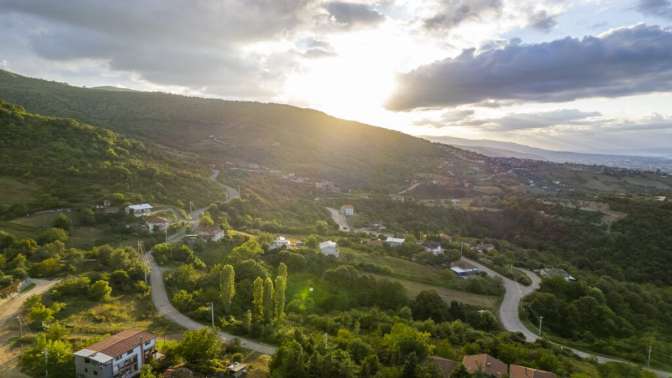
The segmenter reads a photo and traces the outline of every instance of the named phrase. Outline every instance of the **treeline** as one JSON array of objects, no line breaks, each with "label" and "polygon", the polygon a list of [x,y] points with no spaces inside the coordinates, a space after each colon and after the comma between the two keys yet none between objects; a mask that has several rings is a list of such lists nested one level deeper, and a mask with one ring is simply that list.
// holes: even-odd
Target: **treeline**
[{"label": "treeline", "polygon": [[529,319],[534,322],[542,315],[544,328],[554,334],[589,347],[593,350],[607,354],[621,356],[629,360],[646,363],[646,351],[652,345],[658,358],[653,362],[663,366],[672,366],[672,321],[672,297],[669,290],[623,282],[604,276],[593,282],[568,282],[561,278],[545,279],[542,283],[540,290],[526,298],[525,307]]},{"label": "treeline", "polygon": [[223,196],[218,187],[210,184],[206,178],[209,173],[187,158],[117,134],[109,130],[83,124],[72,119],[50,118],[26,112],[23,108],[0,101],[0,175],[13,178],[30,187],[35,192],[32,201],[0,206],[0,216],[6,214],[21,216],[32,210],[79,205],[94,205],[105,199],[111,200],[114,193],[121,193],[130,200],[141,201],[153,201],[177,204],[179,200],[190,200],[205,203]]}]

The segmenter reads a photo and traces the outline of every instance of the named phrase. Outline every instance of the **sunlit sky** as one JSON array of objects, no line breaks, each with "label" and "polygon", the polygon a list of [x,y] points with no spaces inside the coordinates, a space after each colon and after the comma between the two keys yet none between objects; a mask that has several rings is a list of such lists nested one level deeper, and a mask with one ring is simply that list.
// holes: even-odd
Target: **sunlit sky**
[{"label": "sunlit sky", "polygon": [[48,2],[36,0],[0,0],[1,68],[25,75],[89,86],[107,85],[211,97],[285,103],[322,110],[332,115],[414,134],[511,141],[551,149],[599,152],[645,152],[672,147],[672,2],[668,0],[448,0],[414,1],[231,0],[182,2],[177,0]]}]

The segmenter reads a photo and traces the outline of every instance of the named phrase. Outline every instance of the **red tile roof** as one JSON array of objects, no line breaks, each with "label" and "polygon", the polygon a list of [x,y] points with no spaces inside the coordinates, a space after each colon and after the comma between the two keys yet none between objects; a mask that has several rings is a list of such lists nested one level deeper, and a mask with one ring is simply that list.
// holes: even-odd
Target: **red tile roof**
[{"label": "red tile roof", "polygon": [[458,364],[457,362],[452,360],[436,356],[431,356],[430,359],[432,364],[439,370],[440,376],[444,378],[448,378],[452,376],[453,371],[457,368]]},{"label": "red tile roof", "polygon": [[86,349],[98,352],[115,358],[131,350],[137,346],[142,342],[146,342],[156,337],[148,332],[140,330],[125,330],[116,334],[87,347]]},{"label": "red tile roof", "polygon": [[541,370],[535,369],[513,364],[510,364],[510,378],[557,378],[557,376],[553,373]]},{"label": "red tile roof", "polygon": [[487,354],[478,354],[476,355],[468,355],[463,357],[463,365],[470,374],[474,374],[480,372],[497,377],[505,377],[508,373],[508,366],[503,362]]}]

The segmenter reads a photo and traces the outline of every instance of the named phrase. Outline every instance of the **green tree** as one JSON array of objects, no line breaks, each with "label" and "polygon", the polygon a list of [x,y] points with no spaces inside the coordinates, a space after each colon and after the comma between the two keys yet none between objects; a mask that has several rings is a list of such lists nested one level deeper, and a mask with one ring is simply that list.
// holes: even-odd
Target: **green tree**
[{"label": "green tree", "polygon": [[306,370],[307,362],[305,353],[302,346],[295,340],[291,340],[284,343],[273,357],[270,365],[271,373],[271,377],[278,378],[290,377],[297,378],[307,378],[308,374]]},{"label": "green tree", "polygon": [[70,218],[65,214],[63,213],[59,213],[53,222],[53,227],[62,229],[69,232],[72,226],[72,222]]},{"label": "green tree", "polygon": [[362,361],[360,375],[363,378],[370,378],[376,375],[380,368],[380,363],[377,354],[370,354]]},{"label": "green tree", "polygon": [[231,311],[231,304],[235,295],[235,271],[232,265],[226,264],[222,269],[220,273],[220,291],[225,309],[227,313]]},{"label": "green tree", "polygon": [[264,281],[261,277],[257,277],[253,283],[252,310],[252,314],[254,322],[257,323],[264,319]]},{"label": "green tree", "polygon": [[[48,340],[45,334],[38,334],[32,346],[22,353],[20,357],[20,362],[22,370],[32,376],[36,377],[40,377],[44,375],[45,371],[49,371],[49,377],[54,378],[69,378],[75,376],[75,368],[72,347],[69,343],[59,340]],[[44,358],[46,354],[49,358]]]},{"label": "green tree", "polygon": [[286,291],[286,279],[282,276],[278,275],[275,280],[275,285],[274,310],[275,319],[279,321],[283,319],[285,313]]},{"label": "green tree", "polygon": [[45,230],[41,233],[39,235],[37,239],[38,242],[43,245],[49,243],[56,241],[60,241],[64,243],[68,241],[69,239],[68,233],[64,230],[60,228],[53,227]]},{"label": "green tree", "polygon": [[243,314],[242,325],[244,329],[247,334],[251,334],[252,330],[252,314],[251,310],[248,310]]},{"label": "green tree", "polygon": [[199,221],[199,225],[202,227],[207,228],[211,227],[214,225],[214,221],[210,213],[206,211],[201,216]]},{"label": "green tree", "polygon": [[144,364],[141,370],[140,377],[141,378],[154,378],[158,377],[154,374],[152,367],[148,364]]},{"label": "green tree", "polygon": [[108,301],[111,297],[112,292],[112,288],[107,281],[103,280],[98,280],[90,287],[89,292],[90,297],[94,300],[103,301]]},{"label": "green tree", "polygon": [[195,330],[186,331],[177,348],[177,352],[187,363],[193,369],[203,373],[212,372],[217,365],[217,361],[223,351],[223,345],[215,330],[209,327],[206,327]]},{"label": "green tree", "polygon": [[273,280],[268,276],[264,281],[264,318],[266,322],[270,322],[273,320],[275,313],[275,303],[274,294],[275,296],[274,289]]}]

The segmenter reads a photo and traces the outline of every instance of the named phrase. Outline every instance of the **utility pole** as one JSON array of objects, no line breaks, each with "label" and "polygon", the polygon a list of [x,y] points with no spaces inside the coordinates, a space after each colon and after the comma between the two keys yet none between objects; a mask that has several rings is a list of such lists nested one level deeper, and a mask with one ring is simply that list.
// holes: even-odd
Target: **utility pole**
[{"label": "utility pole", "polygon": [[539,316],[539,335],[541,338],[542,334],[542,328],[543,320],[543,316]]},{"label": "utility pole", "polygon": [[463,247],[464,243],[462,240],[460,250],[460,259],[462,259],[463,255]]},{"label": "utility pole", "polygon": [[213,329],[215,328],[214,319],[214,302],[212,302],[210,303],[211,307],[211,325]]},{"label": "utility pole", "polygon": [[17,318],[19,325],[19,335],[21,339],[23,336],[22,326],[23,326],[21,317],[19,316],[17,316]]},{"label": "utility pole", "polygon": [[44,350],[45,358],[45,378],[48,378],[48,348],[47,350],[45,346],[45,352]]},{"label": "utility pole", "polygon": [[651,358],[652,354],[652,346],[650,343],[648,350],[647,367],[650,367]]}]

